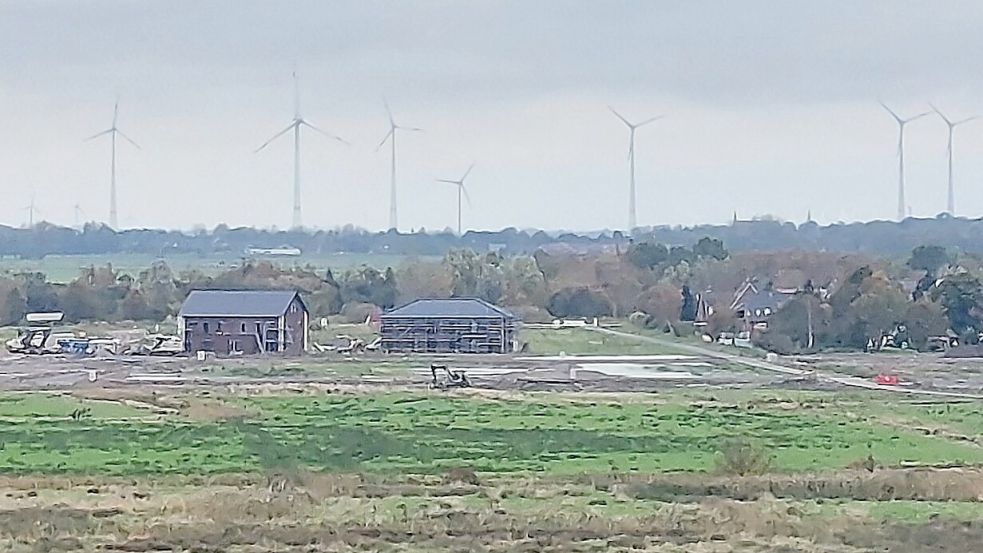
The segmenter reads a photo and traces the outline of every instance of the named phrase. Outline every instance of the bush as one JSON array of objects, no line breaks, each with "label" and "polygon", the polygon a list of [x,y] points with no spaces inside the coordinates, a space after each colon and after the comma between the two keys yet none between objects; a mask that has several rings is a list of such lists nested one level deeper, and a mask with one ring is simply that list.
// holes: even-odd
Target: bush
[{"label": "bush", "polygon": [[587,287],[571,287],[560,290],[551,297],[547,308],[552,315],[563,318],[574,317],[588,318],[609,316],[613,315],[613,307],[609,299],[601,292],[593,290]]},{"label": "bush", "polygon": [[525,323],[547,323],[552,322],[553,318],[548,311],[540,307],[539,306],[507,306],[506,309]]},{"label": "bush", "polygon": [[770,454],[762,447],[746,439],[727,439],[721,444],[719,456],[717,460],[717,470],[722,474],[741,476],[764,474],[770,469],[772,459]]},{"label": "bush", "polygon": [[378,311],[378,307],[370,303],[351,302],[344,305],[341,311],[341,317],[344,322],[349,323],[364,323],[369,316]]}]

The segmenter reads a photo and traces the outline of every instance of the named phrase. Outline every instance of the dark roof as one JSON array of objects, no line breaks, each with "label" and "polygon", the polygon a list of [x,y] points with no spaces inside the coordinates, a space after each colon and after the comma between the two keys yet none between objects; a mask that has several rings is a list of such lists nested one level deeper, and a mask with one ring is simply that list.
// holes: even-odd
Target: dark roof
[{"label": "dark roof", "polygon": [[769,308],[773,311],[777,311],[790,297],[789,295],[770,290],[763,290],[753,294],[746,295],[738,306],[742,307],[746,310],[751,310]]},{"label": "dark roof", "polygon": [[245,290],[196,290],[191,292],[185,301],[178,315],[185,317],[217,317],[221,316],[236,317],[278,317],[284,314],[293,300],[299,295],[295,291]]},{"label": "dark roof", "polygon": [[397,308],[382,315],[382,318],[392,317],[463,318],[515,318],[511,313],[479,298],[451,298],[449,299],[419,299]]}]

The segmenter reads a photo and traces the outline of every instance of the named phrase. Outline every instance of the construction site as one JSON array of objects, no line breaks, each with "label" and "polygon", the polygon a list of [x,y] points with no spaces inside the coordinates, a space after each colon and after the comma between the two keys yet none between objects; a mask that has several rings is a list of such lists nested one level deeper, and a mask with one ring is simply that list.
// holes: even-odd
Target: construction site
[{"label": "construction site", "polygon": [[983,534],[974,521],[983,516],[983,440],[978,431],[983,382],[983,361],[917,353],[778,356],[636,329],[617,321],[565,321],[517,328],[515,353],[387,353],[379,323],[340,324],[312,333],[309,355],[220,355],[185,352],[179,336],[139,329],[69,330],[50,315],[34,315],[0,360],[0,494],[0,542],[8,551],[31,552],[40,539],[49,551],[288,551],[544,551],[761,552],[969,551]]}]

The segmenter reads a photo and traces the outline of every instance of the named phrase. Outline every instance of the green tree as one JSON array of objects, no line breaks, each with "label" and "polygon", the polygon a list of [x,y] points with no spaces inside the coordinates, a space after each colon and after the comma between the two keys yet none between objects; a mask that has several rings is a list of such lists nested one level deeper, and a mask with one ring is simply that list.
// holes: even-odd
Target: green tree
[{"label": "green tree", "polygon": [[18,288],[12,286],[6,295],[0,308],[0,325],[11,325],[20,322],[23,318],[27,309],[27,304],[25,299]]},{"label": "green tree", "polygon": [[693,253],[698,258],[712,258],[718,260],[723,260],[729,258],[729,252],[724,248],[724,244],[721,240],[709,237],[702,237],[693,247]]},{"label": "green tree", "polygon": [[652,269],[666,262],[669,257],[669,252],[666,246],[657,243],[641,242],[630,246],[626,254],[628,261],[637,267],[645,269]]},{"label": "green tree", "polygon": [[951,325],[952,329],[961,334],[970,334],[983,328],[981,322],[983,299],[983,290],[979,279],[968,273],[960,273],[944,277],[939,284],[933,288],[931,294],[932,300],[940,302]]},{"label": "green tree", "polygon": [[691,264],[694,260],[693,252],[689,249],[682,246],[672,246],[669,252],[668,262],[674,266],[684,262]]},{"label": "green tree", "polygon": [[43,273],[34,272],[20,275],[24,288],[24,293],[26,300],[27,312],[44,312],[57,311],[59,308],[59,303],[58,296],[53,285],[47,281]]},{"label": "green tree", "polygon": [[915,247],[907,263],[909,267],[915,270],[924,270],[930,275],[937,275],[940,270],[950,265],[951,259],[945,248],[934,245],[930,246],[923,245]]},{"label": "green tree", "polygon": [[680,315],[679,319],[682,321],[691,322],[695,320],[698,311],[697,298],[691,291],[689,285],[683,285],[681,291],[681,300]]},{"label": "green tree", "polygon": [[610,316],[613,311],[611,303],[603,294],[593,291],[586,287],[576,287],[574,288],[566,288],[555,293],[551,298],[547,308],[551,314],[557,317],[581,317],[588,318]]},{"label": "green tree", "polygon": [[944,336],[949,328],[949,322],[945,314],[944,307],[939,303],[925,300],[910,304],[904,317],[904,322],[908,332],[909,341],[912,347],[920,350],[926,347],[928,338],[935,336]]},{"label": "green tree", "polygon": [[383,308],[391,308],[395,303],[397,295],[395,274],[390,267],[382,274],[375,268],[364,265],[356,269],[348,271],[344,274],[341,285],[341,294],[345,304],[352,302],[373,304]]},{"label": "green tree", "polygon": [[120,303],[119,308],[121,319],[126,320],[140,321],[147,320],[158,320],[155,312],[151,309],[143,295],[139,290],[131,289]]}]

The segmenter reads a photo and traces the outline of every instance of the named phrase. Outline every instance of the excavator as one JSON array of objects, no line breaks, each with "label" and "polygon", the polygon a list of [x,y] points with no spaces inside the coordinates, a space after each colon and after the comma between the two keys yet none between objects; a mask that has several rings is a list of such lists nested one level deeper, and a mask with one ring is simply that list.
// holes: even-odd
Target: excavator
[{"label": "excavator", "polygon": [[449,369],[447,365],[439,364],[431,364],[432,381],[430,385],[430,389],[440,389],[444,390],[454,388],[462,388],[471,387],[471,382],[463,371],[456,371]]}]

